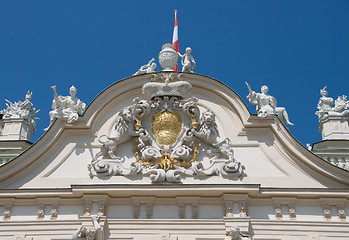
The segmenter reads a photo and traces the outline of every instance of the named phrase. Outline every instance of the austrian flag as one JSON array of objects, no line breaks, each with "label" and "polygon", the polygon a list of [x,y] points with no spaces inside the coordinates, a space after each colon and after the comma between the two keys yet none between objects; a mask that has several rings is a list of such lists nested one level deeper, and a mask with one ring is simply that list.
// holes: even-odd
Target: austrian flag
[{"label": "austrian flag", "polygon": [[[172,44],[174,45],[175,49],[175,50],[178,54],[179,50],[178,35],[178,29],[177,14],[177,10],[175,10],[175,22],[174,26],[173,37]],[[176,64],[175,69],[174,67],[173,71],[178,71],[178,64]]]}]

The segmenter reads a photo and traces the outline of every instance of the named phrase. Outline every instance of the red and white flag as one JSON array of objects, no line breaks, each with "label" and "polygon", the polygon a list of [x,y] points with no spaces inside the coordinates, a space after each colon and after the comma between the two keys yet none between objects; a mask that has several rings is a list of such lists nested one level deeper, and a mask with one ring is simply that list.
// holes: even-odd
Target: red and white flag
[{"label": "red and white flag", "polygon": [[[178,29],[177,14],[177,10],[175,10],[175,21],[173,34],[173,38],[172,43],[174,46],[175,48],[175,50],[178,54],[179,50],[178,35]],[[178,71],[178,62],[173,70],[174,71]]]}]

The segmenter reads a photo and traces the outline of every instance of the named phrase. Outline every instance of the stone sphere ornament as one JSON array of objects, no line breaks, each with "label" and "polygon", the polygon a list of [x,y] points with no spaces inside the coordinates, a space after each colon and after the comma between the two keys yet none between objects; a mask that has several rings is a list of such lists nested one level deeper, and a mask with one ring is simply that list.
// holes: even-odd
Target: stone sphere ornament
[{"label": "stone sphere ornament", "polygon": [[177,63],[178,58],[178,54],[175,50],[175,48],[172,44],[168,43],[162,46],[162,49],[160,53],[159,54],[159,60],[160,64],[163,69],[163,71],[173,71],[173,70]]}]

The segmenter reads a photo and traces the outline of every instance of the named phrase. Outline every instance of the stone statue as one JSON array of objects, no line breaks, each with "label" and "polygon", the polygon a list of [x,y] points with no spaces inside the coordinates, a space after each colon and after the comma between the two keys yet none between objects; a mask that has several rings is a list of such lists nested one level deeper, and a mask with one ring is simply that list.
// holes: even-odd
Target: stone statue
[{"label": "stone statue", "polygon": [[[131,109],[127,107],[120,111],[116,121],[115,130],[116,128],[116,133],[114,137],[107,137],[107,141],[103,142],[99,139],[99,141],[104,144],[101,148],[100,152],[97,153],[93,158],[91,163],[94,164],[97,160],[98,157],[106,155],[113,159],[118,159],[118,157],[114,153],[118,145],[131,139],[132,137],[139,136],[139,131],[135,131],[135,124],[136,122]],[[105,135],[102,135],[101,137],[105,137]]]},{"label": "stone statue", "polygon": [[49,112],[50,119],[50,123],[49,127],[46,128],[45,131],[51,126],[56,118],[67,118],[67,123],[71,123],[77,120],[80,114],[81,115],[82,115],[85,109],[86,105],[84,102],[80,101],[80,99],[76,97],[77,90],[73,85],[70,89],[70,96],[62,96],[57,94],[56,90],[56,86],[52,86],[52,88],[54,92],[54,99],[52,104],[52,108],[53,110]]},{"label": "stone statue", "polygon": [[214,112],[208,108],[202,115],[200,120],[199,131],[192,129],[192,133],[205,143],[211,146],[211,149],[208,150],[207,153],[210,157],[214,157],[218,158],[221,154],[229,159],[229,160],[234,161],[234,155],[233,150],[230,145],[230,140],[227,138],[223,140],[219,140],[219,133],[216,122]]},{"label": "stone statue", "polygon": [[0,111],[1,114],[3,114],[3,119],[14,119],[18,118],[23,119],[29,122],[32,126],[35,132],[36,120],[40,118],[35,117],[36,115],[40,110],[36,110],[31,102],[32,93],[28,91],[26,95],[25,99],[22,103],[22,101],[15,102],[13,103],[8,100],[4,100],[8,103],[6,103],[7,109]]},{"label": "stone statue", "polygon": [[[349,115],[349,111],[348,109],[349,105],[349,101],[347,100],[347,96],[343,95],[344,96],[339,96],[335,101],[334,103],[333,99],[334,98],[328,97],[328,93],[326,90],[327,86],[324,87],[324,88],[320,90],[321,97],[319,100],[317,107],[318,111],[315,113],[318,117],[320,121],[328,116],[347,116]],[[333,105],[334,104],[334,107],[332,107]]]},{"label": "stone statue", "polygon": [[152,62],[156,60],[153,57],[148,63],[148,64],[141,66],[139,70],[134,74],[133,75],[133,76],[138,75],[149,73],[152,73],[156,71],[154,71],[157,66],[158,65],[154,62]]},{"label": "stone statue", "polygon": [[90,227],[80,226],[78,230],[72,235],[70,239],[73,240],[104,240],[104,232],[101,225],[98,223],[99,219],[94,216],[91,216],[92,221],[93,223],[93,227]]},{"label": "stone statue", "polygon": [[181,58],[182,68],[182,72],[186,72],[193,73],[194,68],[196,67],[196,63],[192,55],[191,54],[191,48],[189,47],[186,48],[186,53],[183,55],[182,56],[179,52],[178,54]]},{"label": "stone statue", "polygon": [[289,121],[288,115],[286,109],[283,107],[277,107],[277,103],[276,99],[272,96],[268,95],[267,93],[269,89],[265,85],[261,87],[261,93],[257,93],[251,89],[251,88],[247,82],[245,82],[249,90],[249,94],[247,98],[252,105],[257,105],[256,108],[257,113],[258,117],[266,117],[267,115],[276,114],[281,121],[285,124],[291,125],[295,125]]},{"label": "stone statue", "polygon": [[232,226],[230,230],[225,238],[225,240],[251,240],[251,239],[248,235],[241,233],[240,229],[238,227]]}]

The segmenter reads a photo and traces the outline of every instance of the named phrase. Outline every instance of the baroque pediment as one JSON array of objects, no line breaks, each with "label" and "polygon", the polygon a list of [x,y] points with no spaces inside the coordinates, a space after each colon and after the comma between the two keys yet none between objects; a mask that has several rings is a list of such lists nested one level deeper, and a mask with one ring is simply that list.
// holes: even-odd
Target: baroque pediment
[{"label": "baroque pediment", "polygon": [[[127,177],[140,175],[149,177],[152,183],[166,182],[179,183],[183,177],[205,177],[215,175],[224,176],[230,178],[242,178],[244,167],[239,161],[234,158],[234,152],[229,138],[220,138],[219,131],[216,122],[216,116],[213,110],[209,109],[201,111],[197,103],[199,99],[195,97],[186,98],[185,96],[192,88],[190,83],[182,79],[181,74],[175,73],[153,74],[152,82],[145,83],[142,88],[145,99],[135,98],[132,105],[126,107],[119,111],[116,117],[113,136],[101,135],[98,140],[103,144],[98,153],[94,155],[88,167],[91,177],[103,178],[107,176],[119,175]],[[123,144],[132,144],[134,156],[127,159],[116,154],[118,147]]]},{"label": "baroque pediment", "polygon": [[[87,108],[86,112],[76,121],[70,124],[61,119],[57,119],[44,136],[28,150],[12,161],[0,168],[2,179],[2,186],[13,188],[31,188],[44,187],[65,188],[73,185],[116,184],[257,184],[266,187],[295,187],[299,186],[312,187],[344,186],[349,184],[346,173],[319,158],[300,145],[289,133],[284,125],[274,115],[263,118],[250,114],[245,104],[237,94],[219,81],[202,75],[189,73],[158,72],[131,77],[118,82],[105,89]],[[145,93],[144,86],[152,90],[152,94]],[[26,177],[21,179],[23,170]]]}]

